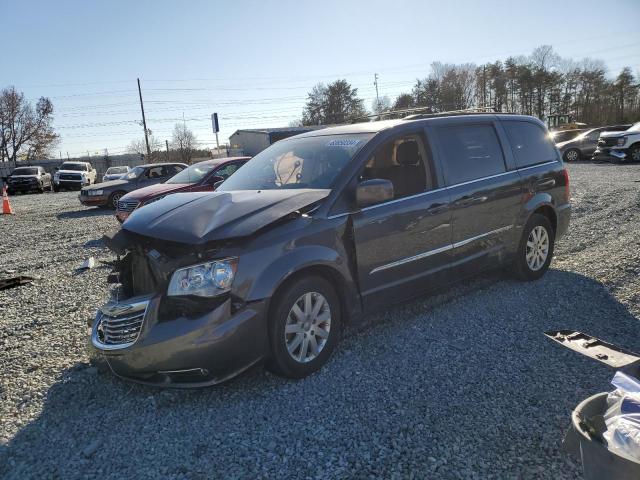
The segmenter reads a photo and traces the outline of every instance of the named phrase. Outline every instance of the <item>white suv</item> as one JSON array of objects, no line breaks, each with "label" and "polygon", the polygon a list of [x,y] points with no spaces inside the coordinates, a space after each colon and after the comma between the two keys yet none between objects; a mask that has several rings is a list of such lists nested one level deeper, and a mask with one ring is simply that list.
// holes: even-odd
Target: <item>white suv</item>
[{"label": "white suv", "polygon": [[640,121],[627,130],[623,131],[614,131],[601,133],[599,138],[597,150],[593,153],[595,157],[607,157],[611,159],[615,162],[629,161],[640,162]]},{"label": "white suv", "polygon": [[58,192],[62,189],[70,188],[79,189],[84,186],[90,185],[96,182],[96,171],[89,162],[64,162],[54,175],[54,191]]}]

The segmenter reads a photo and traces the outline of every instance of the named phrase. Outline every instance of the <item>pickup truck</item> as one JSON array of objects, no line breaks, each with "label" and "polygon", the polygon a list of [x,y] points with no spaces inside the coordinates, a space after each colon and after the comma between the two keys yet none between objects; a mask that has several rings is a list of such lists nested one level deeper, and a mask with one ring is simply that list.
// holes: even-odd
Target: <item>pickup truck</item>
[{"label": "pickup truck", "polygon": [[96,183],[97,172],[89,162],[68,162],[63,163],[54,175],[54,191],[57,192],[63,189],[80,189],[84,186],[90,185]]},{"label": "pickup truck", "polygon": [[52,188],[52,182],[51,175],[45,171],[43,167],[37,166],[27,166],[25,167],[19,167],[14,169],[8,178],[7,187],[8,194],[12,195],[17,192],[22,192],[37,191],[41,193]]},{"label": "pickup truck", "polygon": [[604,132],[600,134],[597,150],[593,153],[595,158],[607,158],[615,163],[626,162],[640,162],[640,122],[637,122],[627,130],[621,131]]}]

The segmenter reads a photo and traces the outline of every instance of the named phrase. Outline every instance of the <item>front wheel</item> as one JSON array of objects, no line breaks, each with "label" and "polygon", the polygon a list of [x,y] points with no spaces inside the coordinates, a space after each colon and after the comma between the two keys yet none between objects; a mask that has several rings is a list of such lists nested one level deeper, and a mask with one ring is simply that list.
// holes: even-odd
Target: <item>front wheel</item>
[{"label": "front wheel", "polygon": [[580,151],[577,149],[569,149],[564,153],[563,157],[566,162],[574,162],[579,160],[580,158]]},{"label": "front wheel", "polygon": [[631,148],[629,152],[629,159],[634,162],[640,162],[640,145],[636,145],[632,147]]},{"label": "front wheel", "polygon": [[271,356],[267,365],[270,370],[279,375],[291,378],[302,378],[321,368],[328,360],[338,340],[341,326],[341,305],[337,294],[331,284],[322,277],[308,276],[290,284],[274,298],[275,303],[272,309],[269,321],[270,333]]},{"label": "front wheel", "polygon": [[117,209],[118,203],[118,202],[122,196],[124,196],[126,192],[118,191],[113,193],[112,193],[108,201],[108,207],[112,209]]},{"label": "front wheel", "polygon": [[517,278],[524,281],[536,280],[542,277],[548,269],[553,256],[555,237],[554,231],[547,217],[539,214],[533,214],[529,220],[523,231],[514,263],[514,272]]}]

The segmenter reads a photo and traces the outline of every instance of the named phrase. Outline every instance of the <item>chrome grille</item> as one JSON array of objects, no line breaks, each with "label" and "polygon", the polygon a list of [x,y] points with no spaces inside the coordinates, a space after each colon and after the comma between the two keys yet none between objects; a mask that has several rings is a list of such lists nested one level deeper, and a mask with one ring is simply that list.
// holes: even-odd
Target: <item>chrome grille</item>
[{"label": "chrome grille", "polygon": [[134,201],[127,201],[119,200],[117,206],[117,211],[119,212],[123,212],[130,213],[135,210],[138,206],[140,202]]},{"label": "chrome grille", "polygon": [[81,174],[60,174],[59,176],[60,180],[81,180]]},{"label": "chrome grille", "polygon": [[607,137],[605,138],[600,138],[598,142],[598,145],[604,147],[608,147],[617,146],[618,138],[620,137]]},{"label": "chrome grille", "polygon": [[125,348],[135,343],[140,334],[144,320],[148,301],[117,304],[108,304],[99,309],[92,336],[93,344],[98,348],[107,350],[110,349]]}]

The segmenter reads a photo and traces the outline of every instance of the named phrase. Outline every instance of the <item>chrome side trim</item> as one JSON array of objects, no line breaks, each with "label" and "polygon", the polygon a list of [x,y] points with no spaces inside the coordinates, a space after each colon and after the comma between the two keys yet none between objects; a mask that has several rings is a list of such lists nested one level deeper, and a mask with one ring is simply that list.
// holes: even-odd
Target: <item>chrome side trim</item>
[{"label": "chrome side trim", "polygon": [[392,268],[415,261],[419,260],[463,246],[488,236],[507,231],[513,227],[512,225],[508,225],[464,240],[416,255],[399,260],[375,268],[368,274],[370,275],[387,269]]},{"label": "chrome side trim", "polygon": [[516,170],[512,170],[501,173],[468,181],[455,184],[448,187],[447,188],[449,189],[471,184],[482,181],[496,178],[507,175],[512,174],[516,172]]},{"label": "chrome side trim", "polygon": [[440,189],[431,190],[417,194],[388,201],[380,204],[374,205],[367,207],[361,209],[360,212],[368,211],[379,207],[393,204],[399,202],[412,199],[421,197],[430,194],[438,193],[446,190],[449,187],[439,188]]},{"label": "chrome side trim", "polygon": [[517,171],[521,171],[535,168],[547,165],[558,163],[560,163],[559,161],[555,160],[551,161],[550,161],[534,165],[517,169]]},{"label": "chrome side trim", "polygon": [[445,246],[410,257],[403,259],[384,265],[377,267],[370,272],[370,275],[387,269],[392,268],[408,263],[415,261],[450,250],[455,247],[451,244]]}]

